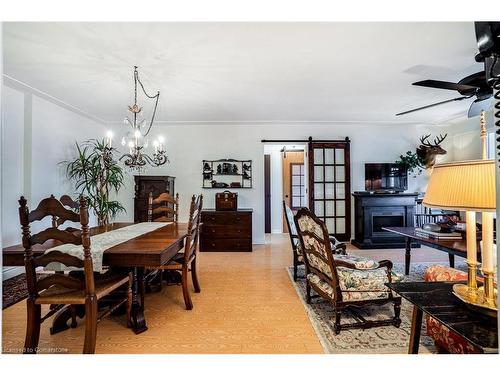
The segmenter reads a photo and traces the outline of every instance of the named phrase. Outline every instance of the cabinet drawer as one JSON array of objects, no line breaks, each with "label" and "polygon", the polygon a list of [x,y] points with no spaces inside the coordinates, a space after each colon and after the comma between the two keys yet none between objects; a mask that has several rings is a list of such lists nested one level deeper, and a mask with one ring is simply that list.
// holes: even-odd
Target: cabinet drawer
[{"label": "cabinet drawer", "polygon": [[251,239],[210,239],[202,238],[200,242],[200,251],[205,252],[213,251],[216,252],[229,252],[246,251],[250,252],[252,249]]},{"label": "cabinet drawer", "polygon": [[203,211],[201,219],[204,225],[215,224],[228,225],[232,224],[241,225],[251,225],[251,214],[234,212],[229,212],[218,212],[217,213],[213,212],[208,213]]},{"label": "cabinet drawer", "polygon": [[230,239],[251,238],[251,228],[247,225],[230,225],[204,224],[201,228],[203,238],[226,238]]}]

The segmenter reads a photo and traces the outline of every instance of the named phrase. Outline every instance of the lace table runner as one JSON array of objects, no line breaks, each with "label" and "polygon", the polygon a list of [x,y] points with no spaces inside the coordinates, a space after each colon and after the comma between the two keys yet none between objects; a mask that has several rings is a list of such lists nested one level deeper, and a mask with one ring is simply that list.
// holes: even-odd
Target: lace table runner
[{"label": "lace table runner", "polygon": [[[91,254],[93,262],[93,267],[95,272],[102,272],[102,263],[104,251],[114,246],[144,234],[173,223],[167,223],[143,222],[92,236],[91,237]],[[48,249],[45,253],[53,251],[59,251],[76,257],[83,260],[84,256],[82,245],[65,244]],[[67,267],[60,263],[50,263],[45,268],[45,270],[54,271],[67,271],[77,269],[74,267]]]}]

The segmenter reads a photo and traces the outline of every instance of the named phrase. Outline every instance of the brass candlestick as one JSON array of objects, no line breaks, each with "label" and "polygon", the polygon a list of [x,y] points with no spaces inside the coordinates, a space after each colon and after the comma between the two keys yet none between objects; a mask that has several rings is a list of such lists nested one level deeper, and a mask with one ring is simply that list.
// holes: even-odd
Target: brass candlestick
[{"label": "brass candlestick", "polygon": [[478,263],[471,261],[467,260],[468,272],[467,285],[461,284],[455,284],[453,287],[453,293],[459,298],[466,303],[473,304],[477,303],[478,299],[478,294],[477,279],[476,279]]},{"label": "brass candlestick", "polygon": [[489,307],[490,309],[498,311],[497,304],[497,300],[496,296],[497,292],[496,288],[494,286],[494,275],[495,275],[494,271],[483,270],[484,278],[484,286],[481,291],[482,291],[483,303]]}]

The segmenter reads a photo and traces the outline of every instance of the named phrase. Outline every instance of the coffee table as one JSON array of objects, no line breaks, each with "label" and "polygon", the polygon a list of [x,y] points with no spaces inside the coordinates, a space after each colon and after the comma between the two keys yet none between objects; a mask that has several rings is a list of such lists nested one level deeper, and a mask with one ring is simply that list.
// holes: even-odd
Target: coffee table
[{"label": "coffee table", "polygon": [[408,354],[418,354],[423,312],[437,320],[446,327],[462,337],[483,353],[498,353],[498,323],[496,318],[492,318],[470,310],[462,301],[452,294],[452,287],[456,282],[404,282],[400,283],[386,283],[389,288],[414,305],[412,317],[412,322]]}]

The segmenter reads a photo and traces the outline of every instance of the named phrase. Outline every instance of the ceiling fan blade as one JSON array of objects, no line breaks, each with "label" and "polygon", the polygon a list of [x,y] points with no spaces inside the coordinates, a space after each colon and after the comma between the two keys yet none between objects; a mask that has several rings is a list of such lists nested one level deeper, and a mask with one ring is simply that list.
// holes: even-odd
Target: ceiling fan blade
[{"label": "ceiling fan blade", "polygon": [[488,97],[490,98],[482,99],[476,99],[471,105],[468,112],[468,118],[474,117],[479,115],[480,114],[482,110],[487,111],[491,109],[492,101],[492,97]]},{"label": "ceiling fan blade", "polygon": [[440,105],[443,104],[455,101],[459,101],[470,98],[472,96],[463,96],[461,97],[460,97],[443,101],[425,106],[410,110],[396,114],[396,116],[403,115],[417,111]]},{"label": "ceiling fan blade", "polygon": [[474,93],[478,88],[474,86],[461,84],[450,82],[434,80],[424,80],[422,81],[415,82],[411,85],[426,87],[451,90],[458,91],[466,94],[469,93]]}]

